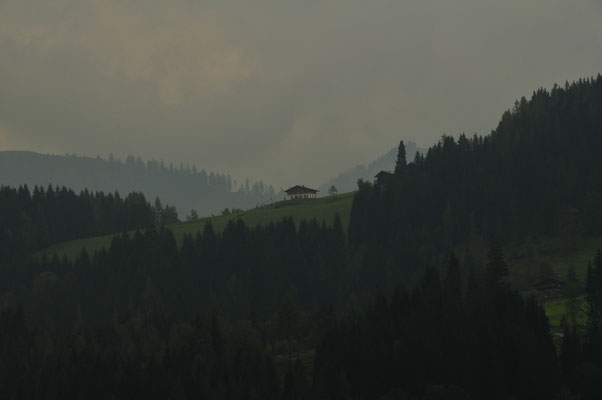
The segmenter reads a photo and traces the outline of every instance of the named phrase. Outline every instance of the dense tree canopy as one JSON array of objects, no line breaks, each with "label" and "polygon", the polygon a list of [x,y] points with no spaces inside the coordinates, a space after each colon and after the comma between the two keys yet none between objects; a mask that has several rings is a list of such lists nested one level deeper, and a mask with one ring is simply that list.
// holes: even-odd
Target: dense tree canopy
[{"label": "dense tree canopy", "polygon": [[440,391],[442,399],[467,399],[472,398],[505,399],[511,396],[528,399],[549,399],[558,389],[558,370],[555,351],[544,310],[532,299],[525,301],[518,294],[505,290],[489,290],[487,285],[478,286],[476,290],[465,290],[459,282],[457,259],[452,254],[446,274],[442,280],[434,269],[427,270],[421,284],[410,293],[400,286],[389,301],[382,295],[377,297],[372,308],[361,319],[341,322],[325,336],[317,350],[314,374],[315,392],[324,398],[339,399],[345,398],[345,392],[353,398],[380,399],[387,394],[397,399],[428,398],[431,391]]},{"label": "dense tree canopy", "polygon": [[47,189],[35,186],[31,193],[27,186],[22,186],[17,189],[0,186],[0,260],[13,256],[26,254],[31,251],[40,249],[50,244],[63,241],[153,226],[156,221],[155,212],[142,193],[133,192],[123,198],[118,194],[105,194],[101,192],[92,193],[86,190],[78,194],[69,189],[49,186]]},{"label": "dense tree canopy", "polygon": [[541,88],[528,100],[521,98],[511,111],[504,113],[498,126],[490,135],[468,137],[463,134],[457,138],[445,136],[422,157],[418,157],[401,171],[398,167],[394,176],[384,184],[361,183],[354,199],[348,237],[355,248],[375,246],[399,261],[423,259],[433,253],[443,254],[451,248],[478,238],[488,241],[494,239],[503,245],[520,241],[530,236],[557,235],[572,237],[599,235],[602,231],[602,158],[599,153],[602,143],[602,75],[594,79],[583,80],[547,91]]},{"label": "dense tree canopy", "polygon": [[[202,232],[184,237],[180,245],[164,224],[178,220],[175,210],[157,200],[152,208],[142,194],[118,195],[84,192],[78,195],[67,189],[0,188],[0,398],[196,398],[219,399],[551,399],[600,399],[602,372],[602,255],[596,254],[588,270],[585,291],[587,326],[577,326],[574,269],[567,287],[574,313],[565,318],[556,348],[545,313],[535,299],[513,291],[503,247],[531,236],[590,237],[602,233],[602,159],[598,155],[602,142],[602,77],[535,93],[529,102],[522,98],[488,137],[445,137],[425,155],[406,163],[403,141],[400,145],[398,169],[391,179],[375,184],[359,180],[347,236],[338,215],[330,224],[313,219],[295,224],[291,218],[251,228],[233,219],[220,234],[207,222]],[[90,255],[84,248],[75,260],[31,253],[59,240],[137,229],[114,237],[109,247]],[[468,248],[476,242],[490,244],[483,260],[474,260]],[[449,252],[463,245],[462,258]]]},{"label": "dense tree canopy", "polygon": [[107,160],[98,157],[94,158],[71,155],[50,155],[28,152],[0,151],[0,183],[16,187],[23,184],[43,186],[54,185],[66,186],[76,191],[84,190],[127,193],[133,191],[142,191],[150,200],[158,197],[175,207],[185,215],[193,208],[202,216],[216,214],[225,207],[233,207],[246,209],[254,207],[259,204],[269,203],[281,198],[273,187],[262,182],[237,181],[225,174],[198,169],[194,166],[166,164],[162,161],[152,160],[144,161],[131,155],[123,161],[112,156]]}]

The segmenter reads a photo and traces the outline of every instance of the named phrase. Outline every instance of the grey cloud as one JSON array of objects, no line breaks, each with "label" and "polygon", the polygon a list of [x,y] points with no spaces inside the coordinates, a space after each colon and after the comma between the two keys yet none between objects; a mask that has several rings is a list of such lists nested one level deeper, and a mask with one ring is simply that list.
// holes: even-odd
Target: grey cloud
[{"label": "grey cloud", "polygon": [[403,138],[425,147],[445,133],[487,133],[515,99],[538,88],[598,73],[602,68],[602,10],[599,2],[547,0],[494,2],[471,0],[453,2],[426,0],[393,1],[383,0],[265,1],[78,1],[4,0],[0,7],[0,146],[61,153],[136,155],[186,163],[281,185],[298,182],[313,186],[352,165],[376,158]]}]

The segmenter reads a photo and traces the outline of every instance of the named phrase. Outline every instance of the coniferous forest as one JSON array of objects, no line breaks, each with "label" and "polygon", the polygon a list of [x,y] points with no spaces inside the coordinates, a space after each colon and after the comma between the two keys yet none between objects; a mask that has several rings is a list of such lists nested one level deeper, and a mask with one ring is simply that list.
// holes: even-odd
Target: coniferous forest
[{"label": "coniferous forest", "polygon": [[[169,399],[416,399],[602,399],[602,254],[592,254],[585,285],[586,326],[566,317],[560,334],[553,333],[544,310],[535,298],[515,290],[503,248],[531,237],[594,238],[602,234],[602,76],[535,92],[505,113],[496,129],[486,136],[444,136],[437,144],[408,163],[404,143],[400,143],[395,172],[374,183],[359,181],[346,231],[339,216],[326,223],[315,219],[295,224],[292,218],[251,227],[238,219],[219,232],[210,225],[178,242],[161,217],[163,209],[151,206],[140,192],[125,196],[55,188],[3,187],[0,191],[0,399],[107,399],[146,398]],[[56,242],[116,232],[109,247],[92,253],[84,249],[74,260],[39,251]],[[473,243],[486,243],[486,256],[482,260],[469,252]]]},{"label": "coniferous forest", "polygon": [[193,165],[175,165],[151,159],[146,161],[131,155],[122,160],[111,155],[106,159],[99,157],[83,157],[69,154],[63,155],[52,155],[21,151],[0,151],[0,183],[16,187],[27,184],[31,187],[54,185],[65,186],[75,191],[83,190],[127,193],[131,191],[143,192],[147,198],[153,200],[158,197],[163,201],[176,207],[182,216],[187,216],[193,209],[201,216],[217,214],[225,208],[247,208],[276,201],[283,198],[274,188],[261,182],[237,181],[228,175],[200,169]]}]

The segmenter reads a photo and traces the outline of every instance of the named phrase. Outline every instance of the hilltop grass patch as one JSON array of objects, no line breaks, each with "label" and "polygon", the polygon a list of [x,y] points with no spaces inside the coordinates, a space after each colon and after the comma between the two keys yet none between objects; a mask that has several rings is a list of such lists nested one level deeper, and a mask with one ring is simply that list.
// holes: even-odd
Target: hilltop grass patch
[{"label": "hilltop grass patch", "polygon": [[[261,207],[228,215],[224,215],[202,218],[198,220],[185,222],[169,225],[178,243],[180,243],[186,234],[194,234],[203,230],[206,223],[210,221],[216,232],[222,232],[230,221],[241,219],[247,226],[252,227],[263,224],[267,224],[281,220],[286,217],[292,217],[297,225],[303,220],[310,220],[314,218],[328,225],[332,224],[335,214],[339,214],[345,231],[347,230],[354,192],[313,199],[303,199],[287,200]],[[80,239],[55,244],[37,253],[37,255],[47,254],[74,259],[84,247],[89,253],[108,247],[115,234],[102,236]]]}]

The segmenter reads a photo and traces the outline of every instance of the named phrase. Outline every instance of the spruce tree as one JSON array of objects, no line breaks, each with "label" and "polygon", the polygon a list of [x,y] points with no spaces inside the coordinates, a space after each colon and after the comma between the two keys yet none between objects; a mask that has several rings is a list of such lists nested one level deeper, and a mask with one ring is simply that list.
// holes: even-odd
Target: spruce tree
[{"label": "spruce tree", "polygon": [[586,300],[588,304],[588,331],[590,343],[591,346],[596,347],[601,346],[600,350],[602,351],[602,345],[600,335],[600,326],[602,318],[602,253],[598,251],[594,260],[593,266],[591,263],[588,265],[586,283]]},{"label": "spruce tree", "polygon": [[459,263],[456,256],[454,252],[452,252],[449,261],[448,265],[447,272],[444,283],[447,300],[456,303],[460,301],[462,294],[460,268]]},{"label": "spruce tree", "polygon": [[396,174],[400,174],[406,166],[407,165],[406,156],[406,151],[405,146],[403,140],[401,140],[399,146],[398,150],[398,154],[395,168],[395,172]]},{"label": "spruce tree", "polygon": [[505,279],[509,275],[508,267],[503,254],[502,248],[496,243],[492,243],[489,250],[488,255],[487,272],[489,280],[489,283],[492,287],[496,287],[502,289],[506,289],[510,286]]},{"label": "spruce tree", "polygon": [[565,292],[566,301],[565,306],[565,312],[568,322],[571,326],[575,326],[579,315],[580,307],[580,303],[578,298],[580,290],[578,279],[574,265],[569,266],[569,272],[567,276],[567,280],[564,292]]}]

